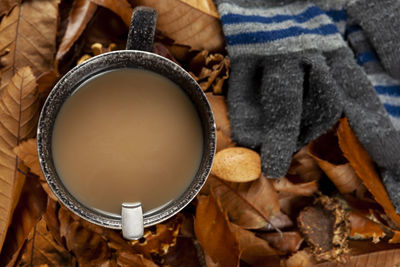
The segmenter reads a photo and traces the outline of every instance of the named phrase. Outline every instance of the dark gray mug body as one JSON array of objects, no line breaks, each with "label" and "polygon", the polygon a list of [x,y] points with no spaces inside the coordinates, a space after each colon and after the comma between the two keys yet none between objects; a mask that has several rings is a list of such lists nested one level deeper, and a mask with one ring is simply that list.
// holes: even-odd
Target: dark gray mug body
[{"label": "dark gray mug body", "polygon": [[83,83],[93,76],[110,70],[124,68],[136,68],[149,70],[166,77],[177,84],[187,95],[197,110],[202,126],[204,144],[202,158],[198,171],[187,189],[177,199],[143,215],[143,223],[144,227],[150,226],[166,220],[184,208],[197,194],[205,182],[210,171],[215,151],[216,137],[214,120],[211,108],[203,91],[192,77],[185,70],[175,63],[161,56],[151,53],[153,44],[156,18],[156,12],[149,8],[138,7],[134,11],[128,38],[127,50],[117,51],[101,54],[86,61],[75,67],[62,77],[49,94],[41,112],[38,126],[37,139],[39,160],[46,180],[53,192],[64,205],[83,219],[101,226],[117,229],[121,229],[121,216],[105,213],[86,206],[79,202],[64,186],[55,168],[52,156],[52,132],[58,114],[63,104],[77,89]]}]

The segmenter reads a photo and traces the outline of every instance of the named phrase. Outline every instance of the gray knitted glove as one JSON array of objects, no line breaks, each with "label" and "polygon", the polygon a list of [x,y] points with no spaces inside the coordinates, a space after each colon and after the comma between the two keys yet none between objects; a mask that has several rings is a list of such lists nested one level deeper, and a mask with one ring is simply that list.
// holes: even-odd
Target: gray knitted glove
[{"label": "gray knitted glove", "polygon": [[290,163],[291,156],[295,151],[333,126],[343,111],[348,118],[353,129],[373,159],[383,166],[388,166],[400,158],[398,151],[400,138],[394,130],[373,88],[362,69],[356,64],[352,53],[343,40],[336,26],[322,10],[313,4],[303,1],[284,4],[280,1],[220,0],[218,7],[232,65],[232,73],[229,83],[228,102],[233,138],[238,144],[255,148],[261,147],[262,167],[268,177],[279,177],[285,175]]}]

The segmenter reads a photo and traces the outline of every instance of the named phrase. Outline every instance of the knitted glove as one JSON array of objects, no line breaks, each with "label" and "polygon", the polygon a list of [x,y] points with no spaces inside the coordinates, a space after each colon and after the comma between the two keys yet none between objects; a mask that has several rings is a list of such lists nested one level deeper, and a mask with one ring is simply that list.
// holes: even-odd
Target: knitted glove
[{"label": "knitted glove", "polygon": [[227,48],[232,64],[232,72],[229,84],[228,102],[233,138],[238,144],[254,148],[261,147],[262,167],[268,177],[279,177],[286,174],[292,154],[303,145],[322,134],[334,124],[343,111],[348,118],[353,129],[374,160],[382,156],[379,164],[390,158],[387,164],[391,165],[400,156],[395,156],[400,139],[396,133],[365,74],[355,61],[352,53],[345,44],[337,28],[325,13],[316,6],[304,1],[281,4],[282,1],[270,1],[220,0],[218,6],[227,43]]},{"label": "knitted glove", "polygon": [[350,18],[356,23],[360,25],[365,32],[372,45],[375,49],[384,68],[394,78],[400,79],[400,7],[400,1],[396,0],[353,0],[348,4],[347,9]]}]

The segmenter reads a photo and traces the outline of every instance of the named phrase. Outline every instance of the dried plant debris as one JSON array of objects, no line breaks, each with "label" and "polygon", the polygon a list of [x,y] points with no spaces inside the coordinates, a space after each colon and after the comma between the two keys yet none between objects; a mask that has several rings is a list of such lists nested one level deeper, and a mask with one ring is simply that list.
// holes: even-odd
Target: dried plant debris
[{"label": "dried plant debris", "polygon": [[349,234],[350,225],[347,212],[342,208],[337,199],[326,196],[320,196],[315,201],[313,206],[308,206],[301,211],[298,217],[298,226],[305,240],[312,250],[312,253],[317,261],[326,260],[334,260],[340,262],[345,262],[346,253],[349,252],[347,239]]},{"label": "dried plant debris", "polygon": [[214,94],[223,94],[223,86],[225,82],[229,77],[230,65],[229,59],[221,54],[215,53],[210,53],[204,49],[196,55],[190,60],[188,69],[193,78],[197,81],[203,90],[203,91],[207,91],[211,89]]},{"label": "dried plant debris", "polygon": [[93,57],[104,53],[109,52],[116,50],[116,45],[115,43],[111,43],[107,46],[109,47],[105,47],[100,43],[93,43],[91,46],[91,54],[85,54],[82,56],[80,58],[77,62],[77,66],[78,65],[87,60]]}]

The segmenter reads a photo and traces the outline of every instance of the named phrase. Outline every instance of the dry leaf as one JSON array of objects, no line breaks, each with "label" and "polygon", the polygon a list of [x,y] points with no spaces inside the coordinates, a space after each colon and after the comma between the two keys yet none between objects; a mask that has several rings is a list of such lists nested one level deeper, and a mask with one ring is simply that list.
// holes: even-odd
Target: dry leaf
[{"label": "dry leaf", "polygon": [[43,73],[53,68],[53,62],[56,46],[56,37],[58,13],[58,6],[59,0],[43,0],[41,1],[26,1],[20,6],[17,5],[8,16],[4,17],[0,24],[0,53],[6,49],[9,49],[9,53],[1,57],[1,65],[5,66],[1,69],[1,82],[0,91],[4,89],[19,69],[25,66],[30,66],[34,75],[37,77]]},{"label": "dry leaf", "polygon": [[204,257],[202,249],[199,243],[195,240],[191,238],[185,237],[177,237],[177,241],[175,246],[171,247],[168,253],[164,258],[166,260],[162,263],[168,266],[184,266],[197,267],[201,267],[201,261]]},{"label": "dry leaf", "polygon": [[205,251],[211,258],[213,262],[217,263],[222,267],[233,267],[239,265],[239,259],[240,255],[239,244],[237,237],[232,231],[227,216],[222,211],[219,204],[212,195],[208,196],[198,196],[198,203],[196,211],[196,217],[194,223],[194,228],[196,236]]},{"label": "dry leaf", "polygon": [[181,0],[181,2],[183,2],[190,6],[199,10],[216,18],[220,18],[219,17],[215,4],[214,6],[214,2],[211,0]]},{"label": "dry leaf", "polygon": [[338,131],[338,136],[340,148],[342,149],[344,155],[347,159],[368,190],[369,190],[377,202],[381,205],[388,217],[394,221],[398,227],[400,224],[400,215],[397,214],[395,209],[388,196],[385,188],[380,179],[373,162],[349,126],[347,118],[340,120]]},{"label": "dry leaf", "polygon": [[217,130],[216,133],[217,137],[216,152],[218,152],[226,148],[233,147],[235,146],[235,143],[230,139],[232,138],[228,137],[221,132],[223,131]]},{"label": "dry leaf", "polygon": [[7,229],[10,222],[13,211],[18,201],[21,190],[25,180],[26,168],[14,153],[12,149],[25,139],[31,137],[35,134],[39,107],[38,95],[36,83],[34,75],[29,67],[25,67],[20,69],[2,93],[0,101],[0,160],[0,208],[2,212],[0,219],[0,250],[1,250]]},{"label": "dry leaf", "polygon": [[18,1],[16,0],[3,0],[1,1],[0,10],[0,18],[4,15],[8,13],[13,7],[17,5]]},{"label": "dry leaf", "polygon": [[297,152],[292,158],[291,164],[287,174],[300,178],[303,182],[307,182],[315,180],[319,180],[322,174],[322,172],[315,160],[308,154],[307,145]]},{"label": "dry leaf", "polygon": [[370,253],[362,255],[354,256],[350,257],[346,264],[339,264],[334,262],[330,262],[322,263],[314,265],[320,267],[347,267],[360,266],[383,267],[396,267],[400,266],[400,249],[392,249],[394,250],[389,250]]},{"label": "dry leaf", "polygon": [[335,260],[342,263],[345,259],[345,254],[348,253],[348,245],[347,241],[349,226],[348,216],[346,211],[340,206],[338,200],[326,196],[322,196],[316,199],[314,206],[307,207],[300,212],[298,219],[298,226],[306,241],[310,246],[314,255],[317,260]]},{"label": "dry leaf", "polygon": [[173,55],[166,46],[161,43],[157,42],[156,41],[153,45],[153,53],[157,54],[173,61],[179,65],[179,64]]},{"label": "dry leaf", "polygon": [[211,89],[213,93],[220,95],[223,93],[223,88],[225,81],[229,78],[230,64],[228,57],[218,53],[212,54],[205,50],[203,50],[193,57],[189,63],[188,71],[192,76],[199,84],[203,91]]},{"label": "dry leaf", "polygon": [[281,253],[279,254],[287,254],[296,252],[300,247],[303,242],[303,239],[298,232],[294,231],[290,232],[286,232],[278,233],[275,232],[271,233],[261,233],[257,234],[257,236],[267,241],[271,246],[272,247],[276,249]]},{"label": "dry leaf", "polygon": [[279,212],[279,203],[277,194],[270,181],[263,176],[254,181],[246,183],[229,183],[212,176],[208,178],[211,190],[220,202],[224,210],[227,211],[229,217],[232,222],[244,228],[251,229],[257,229],[267,226],[273,216]]},{"label": "dry leaf", "polygon": [[274,215],[269,221],[269,224],[264,227],[259,229],[259,230],[266,231],[270,231],[278,229],[282,229],[294,226],[292,221],[286,214],[281,211],[280,211]]},{"label": "dry leaf", "polygon": [[225,97],[223,96],[215,95],[212,93],[206,93],[206,95],[212,109],[216,125],[216,129],[220,131],[226,136],[230,138],[231,137],[230,120],[229,122],[227,103],[226,105]]},{"label": "dry leaf", "polygon": [[[197,50],[207,50],[212,51],[221,50],[224,45],[224,39],[222,32],[220,21],[213,11],[204,9],[204,3],[200,3],[203,1],[185,0],[165,0],[161,1],[157,0],[135,0],[134,2],[138,5],[143,5],[152,7],[156,9],[158,13],[157,28],[169,37],[181,44],[188,45]],[[212,6],[213,4],[211,0],[208,0],[208,6]],[[191,5],[186,4],[191,2]]]},{"label": "dry leaf", "polygon": [[13,149],[14,153],[19,157],[30,170],[32,173],[40,177],[40,182],[42,186],[45,191],[53,200],[57,201],[57,198],[52,191],[46,181],[43,175],[38,158],[37,147],[36,139],[33,138],[26,141],[20,143],[18,146]]},{"label": "dry leaf", "polygon": [[214,175],[224,180],[231,182],[247,182],[255,180],[259,178],[261,173],[261,159],[258,153],[246,148],[238,147],[233,147],[231,148],[227,148],[220,151],[215,155],[214,161],[211,172]]},{"label": "dry leaf", "polygon": [[149,229],[145,229],[144,235],[142,239],[138,240],[131,241],[131,245],[132,245],[134,249],[142,254],[147,258],[151,258],[153,255],[158,257],[166,255],[168,252],[170,247],[173,247],[176,243],[177,238],[183,218],[179,214],[168,221],[162,224],[156,224],[156,229],[154,233]]},{"label": "dry leaf", "polygon": [[294,254],[286,260],[284,266],[287,267],[308,267],[313,266],[317,263],[314,259],[312,255],[306,250],[303,250],[299,251]]},{"label": "dry leaf", "polygon": [[41,217],[46,208],[47,197],[45,193],[42,189],[37,178],[37,177],[28,175],[25,183],[17,206],[14,212],[12,220],[0,255],[0,266],[13,265],[19,254],[29,234]]},{"label": "dry leaf", "polygon": [[377,223],[369,219],[362,214],[352,210],[349,217],[350,223],[350,237],[354,239],[367,239],[372,238],[372,242],[377,243],[386,235],[381,226]]},{"label": "dry leaf", "polygon": [[156,267],[159,265],[157,265],[153,262],[152,261],[145,258],[140,254],[136,254],[131,251],[122,250],[118,250],[116,254],[117,254],[117,262],[119,266],[124,267],[128,267],[132,266],[139,267]]},{"label": "dry leaf", "polygon": [[30,234],[28,238],[28,242],[23,252],[19,266],[23,267],[26,266],[41,266],[45,265],[50,266],[75,266],[76,262],[75,258],[62,246],[55,241],[51,233],[47,230],[47,226],[43,217],[36,225]]},{"label": "dry leaf", "polygon": [[74,43],[80,36],[86,27],[86,26],[94,14],[98,6],[90,0],[77,0],[73,2],[73,5],[69,15],[67,28],[61,42],[57,52],[56,57],[57,62],[67,53]]},{"label": "dry leaf", "polygon": [[267,241],[257,237],[253,232],[243,229],[235,224],[231,224],[231,228],[238,238],[239,242],[240,249],[242,253],[240,257],[244,261],[252,266],[268,262],[270,265],[274,261],[279,264],[279,252],[270,246]]},{"label": "dry leaf", "polygon": [[39,76],[37,80],[38,86],[38,90],[40,94],[44,94],[46,97],[47,95],[59,79],[59,75],[55,70],[51,70],[49,71],[48,71]]},{"label": "dry leaf", "polygon": [[109,9],[118,15],[124,21],[125,25],[129,27],[131,22],[132,12],[133,10],[131,6],[128,2],[127,0],[117,0],[119,1],[111,0],[90,0],[94,3],[100,6],[102,6]]},{"label": "dry leaf", "polygon": [[[341,194],[351,193],[357,190],[363,190],[359,187],[363,187],[359,178],[353,169],[347,161],[342,155],[339,149],[338,144],[337,138],[332,131],[321,136],[317,139],[313,141],[309,144],[308,149],[309,154],[313,157],[320,167],[335,185]],[[336,153],[336,157],[332,155]],[[324,144],[330,144],[328,146]]]}]

